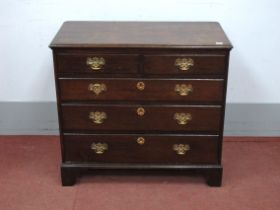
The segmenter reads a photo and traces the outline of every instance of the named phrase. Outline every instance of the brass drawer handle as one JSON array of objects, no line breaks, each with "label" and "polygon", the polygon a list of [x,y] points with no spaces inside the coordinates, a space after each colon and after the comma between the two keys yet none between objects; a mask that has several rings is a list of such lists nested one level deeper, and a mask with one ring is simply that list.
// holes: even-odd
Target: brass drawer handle
[{"label": "brass drawer handle", "polygon": [[185,71],[189,70],[191,66],[194,66],[194,60],[190,58],[177,58],[175,61],[175,66],[179,68],[180,70]]},{"label": "brass drawer handle", "polygon": [[145,139],[142,137],[138,137],[137,140],[136,140],[139,145],[143,145],[145,143]]},{"label": "brass drawer handle", "polygon": [[174,144],[173,146],[173,150],[177,153],[175,154],[181,155],[185,155],[187,151],[191,150],[190,149],[190,146],[187,144]]},{"label": "brass drawer handle", "polygon": [[193,86],[190,84],[176,84],[174,90],[176,92],[181,96],[186,96],[190,94],[192,91],[193,93]]},{"label": "brass drawer handle", "polygon": [[89,119],[92,120],[93,123],[97,124],[101,124],[103,123],[106,118],[107,120],[107,114],[105,112],[101,112],[98,111],[94,112],[90,112],[89,115]]},{"label": "brass drawer handle", "polygon": [[142,107],[137,108],[137,111],[136,111],[139,116],[143,116],[145,113],[145,109]]},{"label": "brass drawer handle", "polygon": [[142,91],[143,90],[145,89],[145,83],[141,81],[139,82],[137,82],[136,86],[138,90]]},{"label": "brass drawer handle", "polygon": [[176,120],[179,125],[184,125],[188,123],[188,122],[192,120],[192,117],[190,113],[175,113],[174,116],[174,120]]},{"label": "brass drawer handle", "polygon": [[92,143],[91,145],[91,149],[97,154],[103,154],[107,149],[108,151],[108,144],[104,143]]},{"label": "brass drawer handle", "polygon": [[102,69],[105,64],[105,59],[102,57],[88,57],[86,61],[86,64],[93,70],[98,70]]},{"label": "brass drawer handle", "polygon": [[102,92],[107,90],[107,88],[105,84],[103,83],[99,83],[101,84],[97,83],[93,84],[94,83],[90,83],[88,87],[88,90],[92,92],[96,95],[98,95]]}]

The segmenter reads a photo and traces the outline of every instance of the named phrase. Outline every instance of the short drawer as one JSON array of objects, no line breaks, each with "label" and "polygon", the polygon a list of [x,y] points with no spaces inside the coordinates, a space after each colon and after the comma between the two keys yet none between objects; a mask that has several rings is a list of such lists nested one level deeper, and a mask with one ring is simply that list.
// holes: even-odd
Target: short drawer
[{"label": "short drawer", "polygon": [[202,75],[200,74],[210,75],[215,74],[220,75],[224,74],[226,68],[225,55],[200,55],[186,54],[184,55],[146,55],[144,58],[144,72],[151,74],[168,74],[191,75]]},{"label": "short drawer", "polygon": [[217,163],[218,141],[218,136],[188,136],[178,135],[174,136],[170,135],[128,135],[118,134],[116,135],[64,135],[63,142],[65,161],[80,162],[112,163],[149,163],[172,164],[190,164]]},{"label": "short drawer", "polygon": [[224,81],[221,79],[212,80],[208,79],[199,79],[195,80],[191,79],[169,80],[157,79],[60,79],[59,83],[61,98],[62,101],[85,100],[91,100],[95,101],[104,100],[136,100],[151,101],[178,101],[214,103],[221,103],[223,99],[223,89]]},{"label": "short drawer", "polygon": [[75,130],[96,131],[116,130],[123,131],[188,131],[217,132],[220,126],[221,112],[220,106],[196,106],[174,105],[68,105],[66,104],[62,106],[62,124],[65,131]]},{"label": "short drawer", "polygon": [[73,73],[116,73],[114,74],[121,73],[136,73],[138,70],[138,55],[114,54],[58,54],[57,56],[58,72]]}]

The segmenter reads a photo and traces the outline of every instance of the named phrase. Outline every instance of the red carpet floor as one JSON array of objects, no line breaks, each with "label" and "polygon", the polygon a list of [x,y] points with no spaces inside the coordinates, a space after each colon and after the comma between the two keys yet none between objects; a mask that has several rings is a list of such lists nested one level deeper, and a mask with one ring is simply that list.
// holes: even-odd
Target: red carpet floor
[{"label": "red carpet floor", "polygon": [[225,138],[223,158],[224,172],[223,186],[219,188],[211,188],[206,185],[203,178],[198,177],[156,176],[84,176],[74,187],[62,187],[60,183],[60,176],[59,172],[60,156],[58,137],[38,136],[1,136],[0,141],[0,165],[1,169],[0,178],[0,210],[107,210],[111,209],[118,210],[174,210],[246,210],[280,210],[280,138]]}]

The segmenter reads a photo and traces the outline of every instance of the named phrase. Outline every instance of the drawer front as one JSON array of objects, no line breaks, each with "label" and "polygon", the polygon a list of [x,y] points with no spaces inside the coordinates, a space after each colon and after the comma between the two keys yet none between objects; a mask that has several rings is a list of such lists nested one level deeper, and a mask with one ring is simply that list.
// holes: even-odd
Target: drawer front
[{"label": "drawer front", "polygon": [[219,130],[221,114],[220,106],[183,106],[167,105],[163,106],[157,105],[103,105],[64,105],[62,108],[62,115],[63,129],[67,131],[74,130],[94,131],[109,130],[136,131],[189,131],[214,132]]},{"label": "drawer front", "polygon": [[152,74],[169,74],[192,75],[199,75],[203,74],[208,75],[217,74],[219,75],[224,74],[226,68],[225,55],[189,55],[184,55],[151,55],[145,56],[144,61],[144,72]]},{"label": "drawer front", "polygon": [[101,100],[133,100],[156,101],[175,101],[180,102],[184,101],[189,102],[222,103],[223,95],[223,87],[224,83],[223,80],[199,80],[183,79],[179,80],[145,79],[60,79],[59,84],[62,101],[73,100],[92,100],[96,101]]},{"label": "drawer front", "polygon": [[82,162],[113,163],[151,163],[174,164],[180,164],[191,163],[195,164],[202,163],[216,163],[217,159],[217,154],[218,136],[183,136],[178,135],[174,136],[154,135],[140,135],[142,136],[134,135],[65,135],[63,143],[65,154],[65,161]]},{"label": "drawer front", "polygon": [[77,72],[78,73],[136,73],[138,70],[138,55],[129,55],[119,54],[121,55],[113,54],[58,54],[57,57],[58,68],[58,72],[73,73]]}]

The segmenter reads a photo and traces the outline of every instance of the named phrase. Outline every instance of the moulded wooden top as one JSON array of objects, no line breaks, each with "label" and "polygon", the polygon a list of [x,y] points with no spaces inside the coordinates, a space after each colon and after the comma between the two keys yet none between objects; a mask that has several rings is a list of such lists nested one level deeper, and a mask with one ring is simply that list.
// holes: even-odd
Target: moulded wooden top
[{"label": "moulded wooden top", "polygon": [[229,49],[233,47],[224,32],[219,23],[215,22],[110,22],[76,21],[70,21],[64,23],[49,46],[52,48],[130,48],[208,48]]}]

